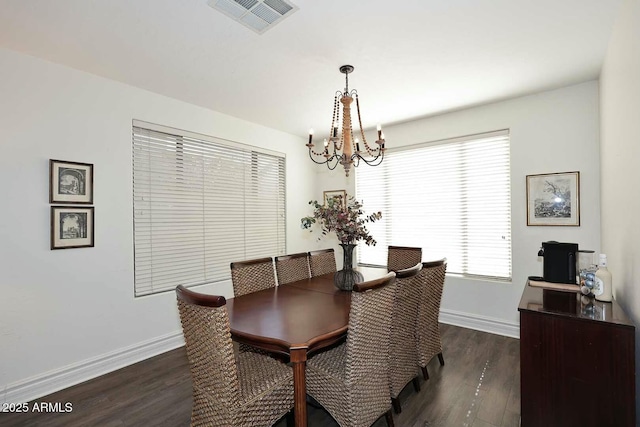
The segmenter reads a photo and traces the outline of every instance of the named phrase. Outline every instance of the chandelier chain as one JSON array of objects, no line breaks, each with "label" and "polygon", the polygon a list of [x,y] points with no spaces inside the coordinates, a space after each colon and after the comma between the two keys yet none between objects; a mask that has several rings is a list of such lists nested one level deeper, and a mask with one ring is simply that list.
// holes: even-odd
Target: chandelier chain
[{"label": "chandelier chain", "polygon": [[360,130],[360,131],[365,148],[368,153],[368,154],[373,155],[372,150],[369,146],[366,140],[365,134],[364,133],[362,124],[361,119],[360,111],[359,98],[357,94],[356,95],[356,107],[357,111]]},{"label": "chandelier chain", "polygon": [[350,118],[349,123],[349,133],[351,137],[350,139],[352,147],[352,152],[355,152],[356,150],[355,141],[353,133],[353,129],[352,126],[353,122]]},{"label": "chandelier chain", "polygon": [[[334,110],[336,125],[340,124],[339,123],[339,107],[340,103],[339,99],[342,95],[343,94],[339,91],[338,91],[335,97],[334,106]],[[340,132],[341,137],[339,145],[335,139],[333,141],[334,148],[334,152],[342,150],[343,143],[342,142],[342,132]]]},{"label": "chandelier chain", "polygon": [[345,82],[346,80],[345,89],[345,95],[349,93],[348,84],[348,79],[349,71],[346,71],[345,74]]}]

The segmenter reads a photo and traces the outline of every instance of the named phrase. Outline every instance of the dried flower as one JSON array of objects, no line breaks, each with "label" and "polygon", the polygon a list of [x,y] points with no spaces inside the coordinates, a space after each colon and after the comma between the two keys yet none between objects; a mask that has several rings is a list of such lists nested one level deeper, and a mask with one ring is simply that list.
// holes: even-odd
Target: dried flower
[{"label": "dried flower", "polygon": [[314,207],[313,216],[305,217],[301,219],[301,225],[303,229],[308,229],[313,232],[312,226],[318,222],[321,227],[322,234],[318,239],[326,235],[331,232],[335,232],[338,239],[342,244],[354,244],[361,239],[368,245],[375,245],[376,241],[371,237],[365,225],[366,223],[373,222],[382,218],[382,212],[377,212],[366,216],[362,208],[363,204],[351,196],[347,198],[346,205],[343,205],[341,198],[329,198],[326,205],[322,205],[315,201],[308,202]]}]

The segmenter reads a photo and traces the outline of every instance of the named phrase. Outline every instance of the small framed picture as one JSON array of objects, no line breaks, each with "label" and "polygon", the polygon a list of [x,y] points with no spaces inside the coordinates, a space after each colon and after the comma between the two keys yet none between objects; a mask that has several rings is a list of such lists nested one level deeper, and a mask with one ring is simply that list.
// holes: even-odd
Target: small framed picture
[{"label": "small framed picture", "polygon": [[344,209],[346,206],[346,191],[344,190],[330,190],[328,191],[324,191],[323,194],[324,201],[324,205],[327,206],[330,199],[338,199],[338,200]]},{"label": "small framed picture", "polygon": [[94,247],[94,207],[51,206],[51,249],[63,249],[89,247]]},{"label": "small framed picture", "polygon": [[49,162],[50,168],[50,203],[71,204],[93,204],[93,164],[71,162],[51,159]]},{"label": "small framed picture", "polygon": [[530,175],[526,175],[527,205],[527,225],[532,226],[580,226],[580,199],[579,172],[575,172],[568,172]]}]

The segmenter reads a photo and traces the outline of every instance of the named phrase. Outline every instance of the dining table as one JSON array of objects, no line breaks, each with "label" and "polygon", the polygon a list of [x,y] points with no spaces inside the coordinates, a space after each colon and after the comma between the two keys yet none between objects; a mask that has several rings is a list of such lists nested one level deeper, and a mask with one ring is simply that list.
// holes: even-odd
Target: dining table
[{"label": "dining table", "polygon": [[[288,357],[293,370],[294,386],[294,415],[296,427],[307,426],[306,385],[306,361],[309,356],[343,340],[346,336],[348,328],[351,292],[339,290],[334,284],[334,272],[297,281],[226,300],[229,317],[232,337],[237,342],[244,343],[263,350]],[[365,281],[373,280],[383,277],[388,271],[384,268],[360,267],[356,269],[363,274]]]}]

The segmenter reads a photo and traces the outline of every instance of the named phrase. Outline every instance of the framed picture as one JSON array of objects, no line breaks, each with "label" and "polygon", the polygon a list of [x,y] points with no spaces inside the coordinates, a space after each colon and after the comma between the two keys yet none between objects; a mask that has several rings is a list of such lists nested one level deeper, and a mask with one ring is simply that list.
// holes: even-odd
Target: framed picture
[{"label": "framed picture", "polygon": [[51,249],[62,249],[88,247],[94,247],[94,207],[89,207],[51,206]]},{"label": "framed picture", "polygon": [[324,201],[325,207],[328,203],[328,200],[331,199],[337,198],[340,202],[343,207],[346,207],[346,191],[344,190],[331,190],[327,191],[323,191]]},{"label": "framed picture", "polygon": [[73,204],[93,204],[93,164],[70,162],[50,159],[49,163],[50,167],[50,203]]},{"label": "framed picture", "polygon": [[527,225],[534,226],[542,225],[547,226],[580,226],[579,172],[568,172],[530,175],[526,175],[527,205]]}]

